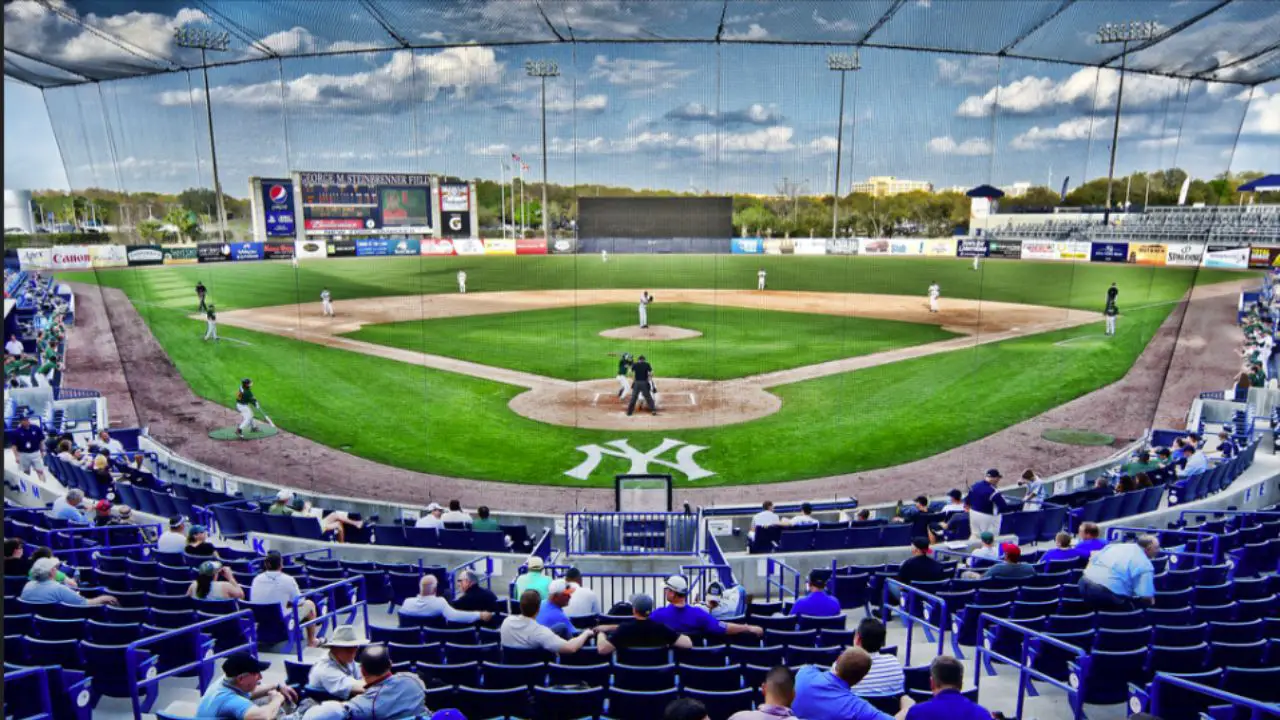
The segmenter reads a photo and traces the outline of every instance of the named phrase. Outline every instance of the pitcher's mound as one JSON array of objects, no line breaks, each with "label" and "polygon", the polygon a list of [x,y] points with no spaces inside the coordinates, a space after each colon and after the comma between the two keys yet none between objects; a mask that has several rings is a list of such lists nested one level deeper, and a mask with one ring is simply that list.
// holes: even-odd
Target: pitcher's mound
[{"label": "pitcher's mound", "polygon": [[651,325],[644,328],[637,326],[629,326],[607,330],[600,333],[602,337],[615,339],[658,341],[680,340],[698,337],[703,334],[699,331],[671,326],[659,325]]}]

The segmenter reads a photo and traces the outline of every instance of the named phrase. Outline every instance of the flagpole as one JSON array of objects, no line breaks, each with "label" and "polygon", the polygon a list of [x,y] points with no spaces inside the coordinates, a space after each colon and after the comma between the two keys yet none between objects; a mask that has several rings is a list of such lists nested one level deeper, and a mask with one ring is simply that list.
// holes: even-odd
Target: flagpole
[{"label": "flagpole", "polygon": [[525,169],[525,164],[521,161],[520,172],[520,202],[521,232],[520,237],[524,238],[527,233],[527,207],[525,197],[525,189],[526,183],[524,175]]},{"label": "flagpole", "polygon": [[506,166],[505,161],[500,160],[500,224],[502,228],[502,238],[507,239],[506,222],[506,199],[505,194],[506,172]]}]

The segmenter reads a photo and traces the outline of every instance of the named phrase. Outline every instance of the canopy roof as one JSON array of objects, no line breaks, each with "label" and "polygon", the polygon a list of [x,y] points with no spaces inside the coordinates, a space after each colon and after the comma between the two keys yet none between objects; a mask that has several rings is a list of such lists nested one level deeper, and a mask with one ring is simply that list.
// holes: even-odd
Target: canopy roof
[{"label": "canopy roof", "polygon": [[[828,45],[1012,58],[1081,66],[1119,67],[1122,60],[1130,71],[1182,78],[1253,85],[1280,78],[1280,1],[1248,0],[862,0],[853,3],[818,0],[314,0],[5,0],[5,76],[44,88],[181,71],[203,66],[202,52],[175,44],[173,31],[182,25],[228,34],[228,51],[207,53],[208,66],[307,56],[471,44],[524,45],[555,43],[669,42]],[[1097,41],[1100,25],[1132,21],[1156,22],[1154,36],[1124,45]]]},{"label": "canopy roof", "polygon": [[1240,192],[1267,192],[1280,190],[1280,174],[1271,174],[1243,184],[1236,189]]}]

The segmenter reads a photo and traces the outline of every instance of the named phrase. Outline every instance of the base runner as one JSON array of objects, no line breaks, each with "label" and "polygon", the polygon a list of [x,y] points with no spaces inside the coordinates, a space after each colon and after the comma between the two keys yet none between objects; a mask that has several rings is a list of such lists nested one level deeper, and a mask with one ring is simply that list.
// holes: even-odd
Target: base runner
[{"label": "base runner", "polygon": [[258,403],[251,389],[252,381],[248,378],[244,378],[236,394],[236,409],[240,413],[242,421],[237,428],[236,433],[237,437],[244,439],[243,431],[247,428],[252,432],[256,432],[257,428],[254,418],[254,411],[258,407]]}]

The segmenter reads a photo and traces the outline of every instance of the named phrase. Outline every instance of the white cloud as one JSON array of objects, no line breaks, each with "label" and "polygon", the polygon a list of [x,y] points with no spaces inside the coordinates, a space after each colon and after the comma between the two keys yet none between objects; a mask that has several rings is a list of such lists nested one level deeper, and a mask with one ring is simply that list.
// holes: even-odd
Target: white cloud
[{"label": "white cloud", "polygon": [[[796,150],[797,146],[792,141],[794,130],[784,125],[739,133],[703,133],[690,136],[671,132],[645,132],[621,138],[607,138],[599,136],[574,140],[556,137],[548,141],[548,152],[559,154],[578,153],[595,154],[678,153],[713,156],[718,148],[721,153],[735,155],[746,153],[778,153]],[[521,152],[534,152],[537,146],[530,146]]]},{"label": "white cloud", "polygon": [[[450,48],[427,54],[398,51],[383,65],[373,70],[343,75],[312,73],[286,81],[284,85],[285,102],[295,106],[317,106],[335,109],[369,111],[414,101],[404,93],[412,78],[426,99],[431,100],[442,90],[450,90],[462,96],[479,87],[494,85],[501,79],[505,65],[496,61],[493,49],[477,46]],[[281,101],[281,89],[278,81],[242,85],[227,85],[210,88],[215,103],[244,108],[278,108]],[[159,94],[162,105],[182,105],[203,102],[203,92],[197,89],[192,91],[169,91]]]},{"label": "white cloud", "polygon": [[[1087,140],[1091,135],[1109,142],[1109,133],[1112,121],[1110,117],[1100,116],[1084,116],[1065,121],[1049,127],[1034,126],[1015,137],[1011,142],[1011,147],[1020,150],[1038,150],[1052,144]],[[1147,129],[1146,119],[1141,117],[1127,117],[1120,120],[1120,135],[1130,135],[1142,132]]]},{"label": "white cloud", "polygon": [[[149,57],[172,58],[178,50],[174,44],[174,29],[182,25],[206,23],[210,20],[201,10],[181,7],[173,16],[159,13],[136,11],[115,15],[81,14],[64,0],[50,0],[49,4],[56,12],[33,0],[15,0],[4,5],[5,47],[70,65],[98,64],[116,62],[131,65],[150,65],[156,63]],[[114,37],[124,38],[129,46],[144,51],[142,56],[112,40],[108,40],[88,28],[92,28]]]},{"label": "white cloud", "polygon": [[991,144],[986,140],[978,137],[968,138],[958,143],[950,135],[932,138],[927,144],[927,148],[931,153],[947,155],[974,156],[987,155],[991,153]]},{"label": "white cloud", "polygon": [[[1023,114],[1049,111],[1063,107],[1075,107],[1084,111],[1097,110],[1114,106],[1119,86],[1119,73],[1115,70],[1086,68],[1078,70],[1061,81],[1046,77],[1026,76],[1003,86],[993,87],[983,94],[968,96],[957,109],[957,114],[963,117],[988,117],[998,102],[1000,112]],[[1130,73],[1125,77],[1124,106],[1128,110],[1157,107],[1177,91],[1179,81],[1170,78]]]},{"label": "white cloud", "polygon": [[1166,147],[1172,147],[1177,146],[1180,140],[1177,135],[1158,138],[1148,138],[1138,141],[1137,146],[1146,149],[1152,149]]},{"label": "white cloud", "polygon": [[673,62],[654,60],[643,60],[628,58],[615,58],[611,60],[604,55],[596,55],[589,72],[589,77],[613,85],[632,87],[645,90],[674,89],[681,80],[691,75],[694,71],[680,68]]},{"label": "white cloud", "polygon": [[810,151],[816,154],[832,153],[836,151],[838,146],[836,137],[830,136],[821,136],[809,142],[806,147]]},{"label": "white cloud", "polygon": [[778,125],[784,119],[775,106],[755,103],[738,110],[732,110],[717,114],[715,110],[701,103],[691,102],[667,112],[664,116],[668,120],[683,122],[708,122],[723,126],[747,125],[768,126]]},{"label": "white cloud", "polygon": [[493,143],[480,146],[468,146],[468,152],[473,155],[489,157],[496,157],[505,158],[510,155],[511,151],[510,146],[504,143]]},{"label": "white cloud", "polygon": [[[1244,125],[1244,132],[1253,135],[1280,135],[1280,93],[1267,96],[1264,90],[1261,99],[1256,98],[1250,103]],[[1275,158],[1274,151],[1271,157]]]},{"label": "white cloud", "polygon": [[759,40],[767,38],[769,34],[767,30],[757,23],[750,23],[746,31],[727,31],[721,36],[725,40]]},{"label": "white cloud", "polygon": [[[572,88],[568,84],[548,82],[546,94],[546,109],[549,114],[568,114],[574,112],[593,114],[602,112],[608,107],[608,96],[601,94],[581,95],[574,99]],[[509,88],[510,93],[508,99],[494,106],[500,109],[522,113],[541,113],[542,100],[538,85],[533,83],[520,83]]]},{"label": "white cloud", "polygon": [[[821,29],[828,32],[849,33],[856,32],[859,28],[859,24],[851,18],[843,18],[829,19],[822,16],[816,8],[812,11],[812,18],[815,24]],[[831,6],[838,8],[839,4]]]},{"label": "white cloud", "polygon": [[444,33],[439,30],[435,31],[419,33],[419,39],[435,42],[446,42],[446,37]]},{"label": "white cloud", "polygon": [[998,62],[996,58],[984,57],[954,59],[946,58],[937,58],[936,63],[938,76],[941,81],[958,85],[981,85],[991,83],[996,77]]}]

